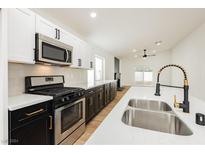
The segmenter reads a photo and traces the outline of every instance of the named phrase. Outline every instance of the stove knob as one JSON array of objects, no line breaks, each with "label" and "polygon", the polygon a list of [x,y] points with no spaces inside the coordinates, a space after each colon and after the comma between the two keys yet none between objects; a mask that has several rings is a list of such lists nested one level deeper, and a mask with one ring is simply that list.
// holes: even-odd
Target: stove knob
[{"label": "stove knob", "polygon": [[69,99],[70,101],[70,97],[68,95],[65,99],[68,101]]},{"label": "stove knob", "polygon": [[65,102],[65,98],[62,98],[61,101],[64,102]]}]

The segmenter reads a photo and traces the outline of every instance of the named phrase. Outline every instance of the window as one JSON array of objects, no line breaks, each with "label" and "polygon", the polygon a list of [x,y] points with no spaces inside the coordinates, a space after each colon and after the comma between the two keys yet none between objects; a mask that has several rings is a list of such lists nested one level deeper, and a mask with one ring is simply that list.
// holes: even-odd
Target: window
[{"label": "window", "polygon": [[135,82],[144,84],[151,83],[152,83],[153,79],[153,72],[151,71],[136,71],[135,74]]},{"label": "window", "polygon": [[95,79],[96,81],[100,81],[104,79],[104,58],[97,56],[95,56]]},{"label": "window", "polygon": [[153,78],[153,72],[144,72],[144,82],[152,82]]}]

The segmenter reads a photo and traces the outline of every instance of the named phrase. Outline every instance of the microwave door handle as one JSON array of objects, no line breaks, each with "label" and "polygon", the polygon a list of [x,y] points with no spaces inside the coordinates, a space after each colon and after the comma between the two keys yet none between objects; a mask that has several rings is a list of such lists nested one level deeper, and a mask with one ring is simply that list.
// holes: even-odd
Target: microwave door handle
[{"label": "microwave door handle", "polygon": [[60,30],[58,30],[58,38],[60,41]]},{"label": "microwave door handle", "polygon": [[67,49],[66,52],[66,62],[68,62],[69,54]]}]

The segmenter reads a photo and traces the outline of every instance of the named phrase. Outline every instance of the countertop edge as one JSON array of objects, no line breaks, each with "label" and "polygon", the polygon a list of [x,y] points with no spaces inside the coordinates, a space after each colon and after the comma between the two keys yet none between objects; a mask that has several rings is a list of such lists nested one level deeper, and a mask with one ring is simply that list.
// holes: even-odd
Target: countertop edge
[{"label": "countertop edge", "polygon": [[[8,98],[8,109],[9,111],[13,111],[24,108],[30,106],[45,102],[51,100],[53,100],[53,97],[51,96],[40,95],[28,94],[20,94],[22,95],[13,96]],[[34,97],[38,97],[36,98],[34,100]],[[15,103],[17,102],[22,102],[20,103]]]},{"label": "countertop edge", "polygon": [[[193,96],[190,96],[191,105],[191,109],[189,114],[182,112],[182,110],[174,108],[173,103],[173,95],[176,94],[178,99],[183,99],[183,93],[178,90],[170,88],[163,88],[163,95],[159,97],[153,96],[155,89],[152,87],[131,87],[123,97],[104,120],[96,130],[85,143],[86,145],[107,144],[116,145],[114,144],[121,145],[128,144],[137,145],[141,144],[146,145],[157,144],[161,145],[168,144],[173,144],[177,145],[182,144],[205,144],[203,136],[205,135],[204,127],[199,125],[195,124],[195,113],[200,112],[205,113],[205,108],[204,101],[197,98]],[[124,125],[120,120],[127,106],[128,102],[131,98],[138,99],[144,99],[164,101],[171,106],[173,110],[176,114],[192,131],[194,135],[186,136],[179,136],[161,132],[143,129],[144,128],[131,127]],[[115,125],[112,124],[115,123]]]},{"label": "countertop edge", "polygon": [[116,82],[118,81],[116,80],[112,79],[114,80],[107,80],[101,81],[97,82],[99,81],[89,84],[91,83],[76,83],[69,85],[64,85],[68,87],[70,86],[73,87],[77,87],[82,88],[86,90],[87,90],[98,87],[99,86],[101,86],[109,83]]}]

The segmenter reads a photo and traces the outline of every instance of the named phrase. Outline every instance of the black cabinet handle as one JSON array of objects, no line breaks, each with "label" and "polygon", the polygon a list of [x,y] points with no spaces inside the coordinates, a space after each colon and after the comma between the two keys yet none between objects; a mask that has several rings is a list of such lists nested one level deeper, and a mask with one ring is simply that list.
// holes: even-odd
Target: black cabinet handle
[{"label": "black cabinet handle", "polygon": [[52,130],[53,128],[53,118],[50,114],[49,116],[50,122],[49,130]]},{"label": "black cabinet handle", "polygon": [[40,114],[45,112],[45,111],[42,107],[41,109],[34,111],[35,112],[25,113],[25,115],[26,117],[19,119],[18,118],[18,122],[21,122],[25,120],[30,118],[31,117],[38,115],[40,115]]},{"label": "black cabinet handle", "polygon": [[55,28],[56,33],[55,38],[56,39],[58,39],[58,30],[59,29]]},{"label": "black cabinet handle", "polygon": [[58,30],[58,38],[60,41],[60,30]]},{"label": "black cabinet handle", "polygon": [[93,63],[94,62],[90,61],[90,68],[93,68]]},{"label": "black cabinet handle", "polygon": [[82,62],[81,59],[78,59],[78,66],[82,66]]}]

